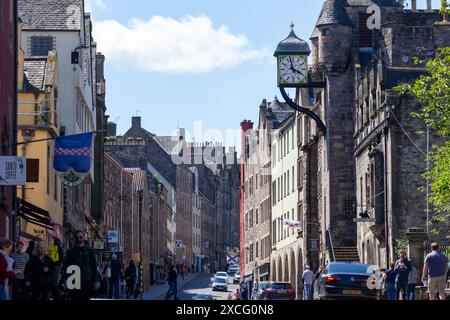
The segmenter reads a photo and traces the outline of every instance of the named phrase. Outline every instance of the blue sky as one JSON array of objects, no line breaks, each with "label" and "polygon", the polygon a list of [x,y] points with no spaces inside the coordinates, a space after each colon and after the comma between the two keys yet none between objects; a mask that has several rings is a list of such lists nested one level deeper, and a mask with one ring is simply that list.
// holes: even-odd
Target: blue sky
[{"label": "blue sky", "polygon": [[[304,39],[309,39],[323,1],[293,0],[276,1],[270,0],[146,0],[91,0],[89,5],[95,22],[94,28],[103,29],[103,33],[93,32],[101,50],[103,41],[118,44],[128,37],[126,33],[119,37],[117,32],[110,32],[112,28],[103,22],[114,20],[114,26],[130,27],[130,19],[137,18],[145,22],[157,16],[161,17],[164,23],[170,20],[179,21],[188,16],[209,18],[215,31],[225,25],[229,34],[236,37],[243,35],[247,40],[245,47],[235,51],[245,51],[241,62],[225,62],[223,68],[220,64],[207,71],[198,72],[194,70],[184,71],[172,71],[170,65],[155,71],[153,67],[139,70],[137,66],[128,66],[126,61],[120,62],[121,53],[114,52],[115,62],[108,57],[109,47],[104,50],[106,55],[107,101],[108,113],[113,121],[117,120],[119,134],[123,133],[129,128],[132,116],[137,114],[142,117],[143,126],[150,131],[159,135],[169,135],[177,128],[177,124],[192,132],[194,121],[202,121],[204,129],[216,129],[223,130],[237,128],[243,119],[257,120],[258,107],[263,98],[271,99],[277,94],[275,58],[271,56],[278,42],[288,35],[290,22],[294,21],[297,35]],[[133,53],[124,55],[123,60],[134,60]],[[214,47],[214,34],[208,34],[210,42]],[[137,47],[143,45],[140,40],[135,39]],[[195,137],[196,141],[202,138]]]},{"label": "blue sky", "polygon": [[[194,121],[202,121],[203,129],[219,129],[225,134],[225,130],[237,128],[243,119],[257,120],[259,105],[263,98],[270,100],[279,93],[276,84],[276,63],[272,55],[278,43],[288,35],[290,22],[294,20],[296,35],[308,41],[322,6],[323,0],[165,0],[86,0],[94,18],[94,34],[100,50],[106,55],[107,105],[110,119],[118,123],[118,131],[121,135],[129,128],[132,116],[137,114],[142,117],[143,126],[148,130],[159,135],[170,135],[179,125],[193,133]],[[196,142],[206,137],[194,136]],[[231,141],[224,141],[228,146]]]}]

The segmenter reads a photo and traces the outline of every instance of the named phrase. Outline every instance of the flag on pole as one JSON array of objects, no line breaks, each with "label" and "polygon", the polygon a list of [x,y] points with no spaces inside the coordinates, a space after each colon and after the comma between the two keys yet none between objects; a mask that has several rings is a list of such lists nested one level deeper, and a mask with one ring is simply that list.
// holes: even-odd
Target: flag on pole
[{"label": "flag on pole", "polygon": [[54,158],[54,169],[59,172],[66,173],[72,170],[77,173],[84,174],[89,173],[91,165],[92,149],[93,132],[88,133],[61,137],[56,138]]},{"label": "flag on pole", "polygon": [[285,219],[283,222],[284,228],[297,229],[301,229],[301,222],[290,220]]}]

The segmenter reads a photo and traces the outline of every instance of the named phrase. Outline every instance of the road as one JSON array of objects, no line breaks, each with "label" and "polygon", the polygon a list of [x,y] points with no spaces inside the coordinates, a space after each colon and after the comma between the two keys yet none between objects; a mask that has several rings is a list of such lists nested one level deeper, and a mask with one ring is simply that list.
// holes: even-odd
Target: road
[{"label": "road", "polygon": [[236,284],[233,284],[232,277],[229,277],[228,281],[229,283],[228,292],[224,292],[212,291],[212,285],[213,279],[208,275],[202,275],[202,276],[195,278],[188,283],[182,288],[179,289],[179,298],[182,300],[192,300],[195,295],[200,294],[212,294],[215,300],[227,300],[230,293],[235,293],[240,286]]}]

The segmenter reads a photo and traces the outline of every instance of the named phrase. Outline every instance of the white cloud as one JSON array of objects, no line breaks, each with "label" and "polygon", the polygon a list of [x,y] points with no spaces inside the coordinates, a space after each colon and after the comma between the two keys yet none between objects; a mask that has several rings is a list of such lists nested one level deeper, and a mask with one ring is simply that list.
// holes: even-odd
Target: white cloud
[{"label": "white cloud", "polygon": [[238,34],[233,34],[225,25],[215,29],[209,17],[205,16],[187,16],[178,20],[159,16],[155,16],[146,22],[136,18],[130,19],[128,27],[114,20],[108,20],[95,23],[94,34],[99,50],[107,56],[108,62],[118,67],[129,68],[158,72],[179,73],[193,73],[208,72],[218,68],[226,68],[236,66],[246,61],[270,57],[268,50],[260,49],[252,49],[246,36]]},{"label": "white cloud", "polygon": [[105,0],[85,0],[85,10],[86,12],[90,12],[92,13],[94,8],[96,8],[104,10],[106,9],[106,4]]}]

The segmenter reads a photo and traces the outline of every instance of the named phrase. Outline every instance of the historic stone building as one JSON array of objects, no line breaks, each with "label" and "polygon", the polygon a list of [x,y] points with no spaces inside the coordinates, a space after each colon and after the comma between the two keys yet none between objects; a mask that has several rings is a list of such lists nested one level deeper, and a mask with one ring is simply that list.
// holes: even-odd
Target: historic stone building
[{"label": "historic stone building", "polygon": [[[17,84],[16,63],[18,60],[18,55],[17,32],[18,28],[17,19],[17,0],[12,1],[1,1],[0,6],[0,46],[2,49],[0,51],[0,133],[2,138],[0,142],[0,156],[15,156],[16,148],[12,145],[15,140],[17,105]],[[12,239],[15,234],[14,229],[14,223],[12,213],[14,209],[14,205],[15,187],[0,186],[0,238],[8,238]]]},{"label": "historic stone building", "polygon": [[[426,168],[426,151],[434,144],[439,142],[433,134],[416,135],[417,131],[427,132],[426,125],[410,114],[421,110],[418,102],[410,97],[399,95],[393,88],[399,84],[413,81],[425,72],[425,62],[434,57],[438,48],[450,46],[450,22],[444,23],[438,10],[433,10],[430,5],[426,10],[417,10],[416,1],[412,1],[411,10],[406,10],[392,1],[388,1],[381,7],[382,27],[372,33],[372,38],[355,57],[355,134],[356,186],[357,212],[360,217],[373,219],[373,221],[358,224],[358,248],[363,262],[380,267],[384,267],[397,256],[396,242],[408,238],[408,231],[415,233],[422,232],[423,241],[427,236],[427,215],[426,194],[418,189],[426,187],[426,181],[421,177]],[[448,245],[448,236],[449,231],[448,227],[442,230],[440,235],[428,234],[429,241],[437,240]],[[422,257],[410,252],[418,267],[422,265]],[[349,17],[355,16],[359,10],[355,8],[349,8]],[[416,57],[423,61],[418,64],[413,63]]]}]

